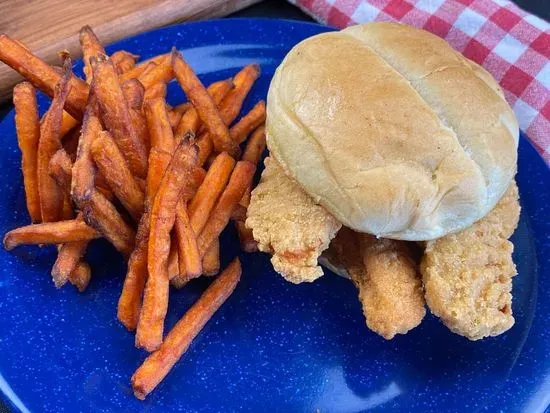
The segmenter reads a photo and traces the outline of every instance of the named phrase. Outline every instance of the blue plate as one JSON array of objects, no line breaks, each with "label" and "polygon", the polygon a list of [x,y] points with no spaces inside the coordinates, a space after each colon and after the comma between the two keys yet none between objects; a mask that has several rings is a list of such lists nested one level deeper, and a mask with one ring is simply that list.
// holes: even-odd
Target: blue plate
[{"label": "blue plate", "polygon": [[[550,335],[548,331],[550,276],[550,176],[549,169],[524,136],[520,142],[518,179],[523,209],[520,225],[513,238],[519,275],[514,280],[514,303],[515,326],[504,335],[473,343],[448,331],[437,319],[429,315],[418,328],[389,342],[370,332],[366,327],[354,286],[347,280],[329,274],[313,284],[293,286],[274,273],[266,254],[242,254],[243,278],[232,297],[213,318],[161,385],[143,402],[134,399],[128,380],[146,354],[134,348],[134,337],[116,320],[116,306],[126,268],[120,256],[106,242],[96,242],[87,254],[94,273],[91,284],[83,295],[70,286],[56,291],[48,275],[55,256],[52,248],[22,247],[10,253],[0,249],[0,389],[5,399],[17,410],[68,412],[87,411],[256,411],[357,412],[372,409],[383,411],[543,411],[550,401]],[[246,110],[259,99],[264,99],[274,70],[291,47],[303,39],[331,29],[318,25],[276,20],[248,19],[207,21],[173,26],[126,39],[108,48],[109,53],[122,48],[146,57],[166,52],[173,45],[181,49],[205,82],[226,78],[247,63],[259,62],[264,72],[246,102]],[[0,193],[0,233],[28,223],[12,112],[0,123]],[[206,287],[209,280],[198,279],[180,291],[171,291],[167,324],[170,328]],[[225,263],[238,253],[232,228],[227,230],[222,238]],[[180,103],[184,97],[176,84],[169,85],[169,102]],[[42,95],[39,105],[43,111],[49,102]]]}]

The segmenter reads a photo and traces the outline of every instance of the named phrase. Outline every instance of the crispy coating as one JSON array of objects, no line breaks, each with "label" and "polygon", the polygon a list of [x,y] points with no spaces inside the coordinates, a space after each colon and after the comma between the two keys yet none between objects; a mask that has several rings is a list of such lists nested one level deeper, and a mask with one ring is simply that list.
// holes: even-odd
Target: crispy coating
[{"label": "crispy coating", "polygon": [[397,334],[404,334],[420,324],[425,314],[425,306],[421,280],[419,276],[417,263],[414,258],[414,244],[409,242],[381,239],[365,234],[358,234],[347,228],[343,227],[332,242],[326,256],[330,263],[338,268],[344,268],[358,289],[359,295],[368,328],[386,339],[391,339]]},{"label": "crispy coating", "polygon": [[498,335],[509,329],[514,323],[511,306],[512,277],[517,273],[512,259],[513,245],[508,239],[514,231],[518,223],[520,211],[517,186],[514,181],[496,206],[488,215],[465,230],[427,243],[421,267],[424,283],[426,300],[431,311],[440,318],[449,329],[472,340]]},{"label": "crispy coating", "polygon": [[377,239],[372,236],[364,234],[361,238],[361,251],[363,264],[362,271],[358,273],[351,272],[352,279],[359,289],[359,298],[362,304],[367,326],[372,330],[386,339],[391,339],[397,334],[404,334],[420,324],[425,314],[425,307],[421,280],[419,276],[417,265],[413,259],[410,247],[407,242],[385,239]]},{"label": "crispy coating", "polygon": [[327,248],[331,240],[342,225],[322,207],[314,203],[312,199],[294,182],[286,176],[281,166],[273,158],[266,158],[261,180],[252,193],[251,199],[247,214],[246,226],[252,229],[254,238],[258,243],[259,250],[273,254],[271,261],[275,270],[279,273],[288,281],[295,283],[310,282],[323,275],[323,271],[318,264],[319,255]]}]

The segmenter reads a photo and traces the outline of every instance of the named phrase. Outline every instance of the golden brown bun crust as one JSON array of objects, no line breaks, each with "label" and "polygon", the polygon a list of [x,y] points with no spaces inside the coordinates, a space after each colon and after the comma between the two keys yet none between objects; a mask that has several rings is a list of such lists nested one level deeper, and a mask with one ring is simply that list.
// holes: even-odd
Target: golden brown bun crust
[{"label": "golden brown bun crust", "polygon": [[277,70],[269,90],[267,112],[267,139],[270,152],[311,197],[348,227],[382,237],[409,240],[429,240],[466,228],[489,212],[499,200],[515,174],[517,157],[518,125],[497,84],[486,71],[457,53],[444,41],[424,31],[393,23],[370,23],[336,32],[323,34],[307,39],[292,49]]}]

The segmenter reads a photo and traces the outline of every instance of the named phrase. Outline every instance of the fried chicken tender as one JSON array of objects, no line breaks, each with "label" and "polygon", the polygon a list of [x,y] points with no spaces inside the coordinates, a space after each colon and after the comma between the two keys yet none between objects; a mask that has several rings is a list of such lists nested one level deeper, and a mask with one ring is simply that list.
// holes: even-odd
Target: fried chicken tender
[{"label": "fried chicken tender", "polygon": [[421,279],[418,272],[418,266],[411,257],[411,252],[407,242],[387,239],[378,239],[366,234],[361,236],[361,249],[363,261],[363,271],[355,275],[352,272],[352,277],[359,290],[359,296],[368,327],[386,339],[391,339],[397,334],[404,334],[420,324],[425,314],[425,306]]},{"label": "fried chicken tender", "polygon": [[472,340],[498,335],[509,329],[514,323],[511,306],[512,277],[517,273],[512,259],[513,245],[508,239],[514,231],[519,220],[520,208],[516,183],[513,182],[503,197],[490,213],[470,227],[458,233],[449,235],[427,243],[421,266],[426,300],[431,311],[440,318],[449,329]]},{"label": "fried chicken tender", "polygon": [[426,312],[421,280],[418,271],[418,266],[413,257],[412,243],[387,239],[378,239],[368,234],[357,234],[347,228],[342,228],[332,243],[326,258],[337,266],[345,268],[359,291],[359,295],[368,328],[386,339],[391,339],[397,334],[404,334],[420,324]]},{"label": "fried chicken tender", "polygon": [[254,238],[258,243],[258,248],[262,251],[273,254],[271,261],[275,270],[287,280],[293,283],[310,282],[323,275],[323,270],[318,264],[319,255],[327,248],[331,240],[342,225],[322,207],[318,205],[293,181],[284,173],[283,169],[274,158],[268,157],[265,161],[265,169],[262,174],[261,181],[251,194],[251,199],[247,214],[246,226],[252,230]]}]

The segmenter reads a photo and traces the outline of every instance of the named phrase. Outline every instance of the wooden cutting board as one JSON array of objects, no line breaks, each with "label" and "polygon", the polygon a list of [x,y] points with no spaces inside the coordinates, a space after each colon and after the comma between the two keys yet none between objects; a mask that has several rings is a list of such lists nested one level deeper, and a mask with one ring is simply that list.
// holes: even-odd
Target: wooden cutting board
[{"label": "wooden cutting board", "polygon": [[[39,56],[49,62],[58,64],[57,52],[66,49],[76,58],[80,56],[78,32],[83,25],[90,25],[103,43],[107,44],[122,38],[158,27],[181,21],[202,19],[223,16],[255,3],[260,0],[92,0],[81,1],[60,0],[0,0],[0,31],[24,43]],[[21,80],[18,74],[4,64],[0,62],[0,101],[7,99],[11,94],[12,87]]]}]

